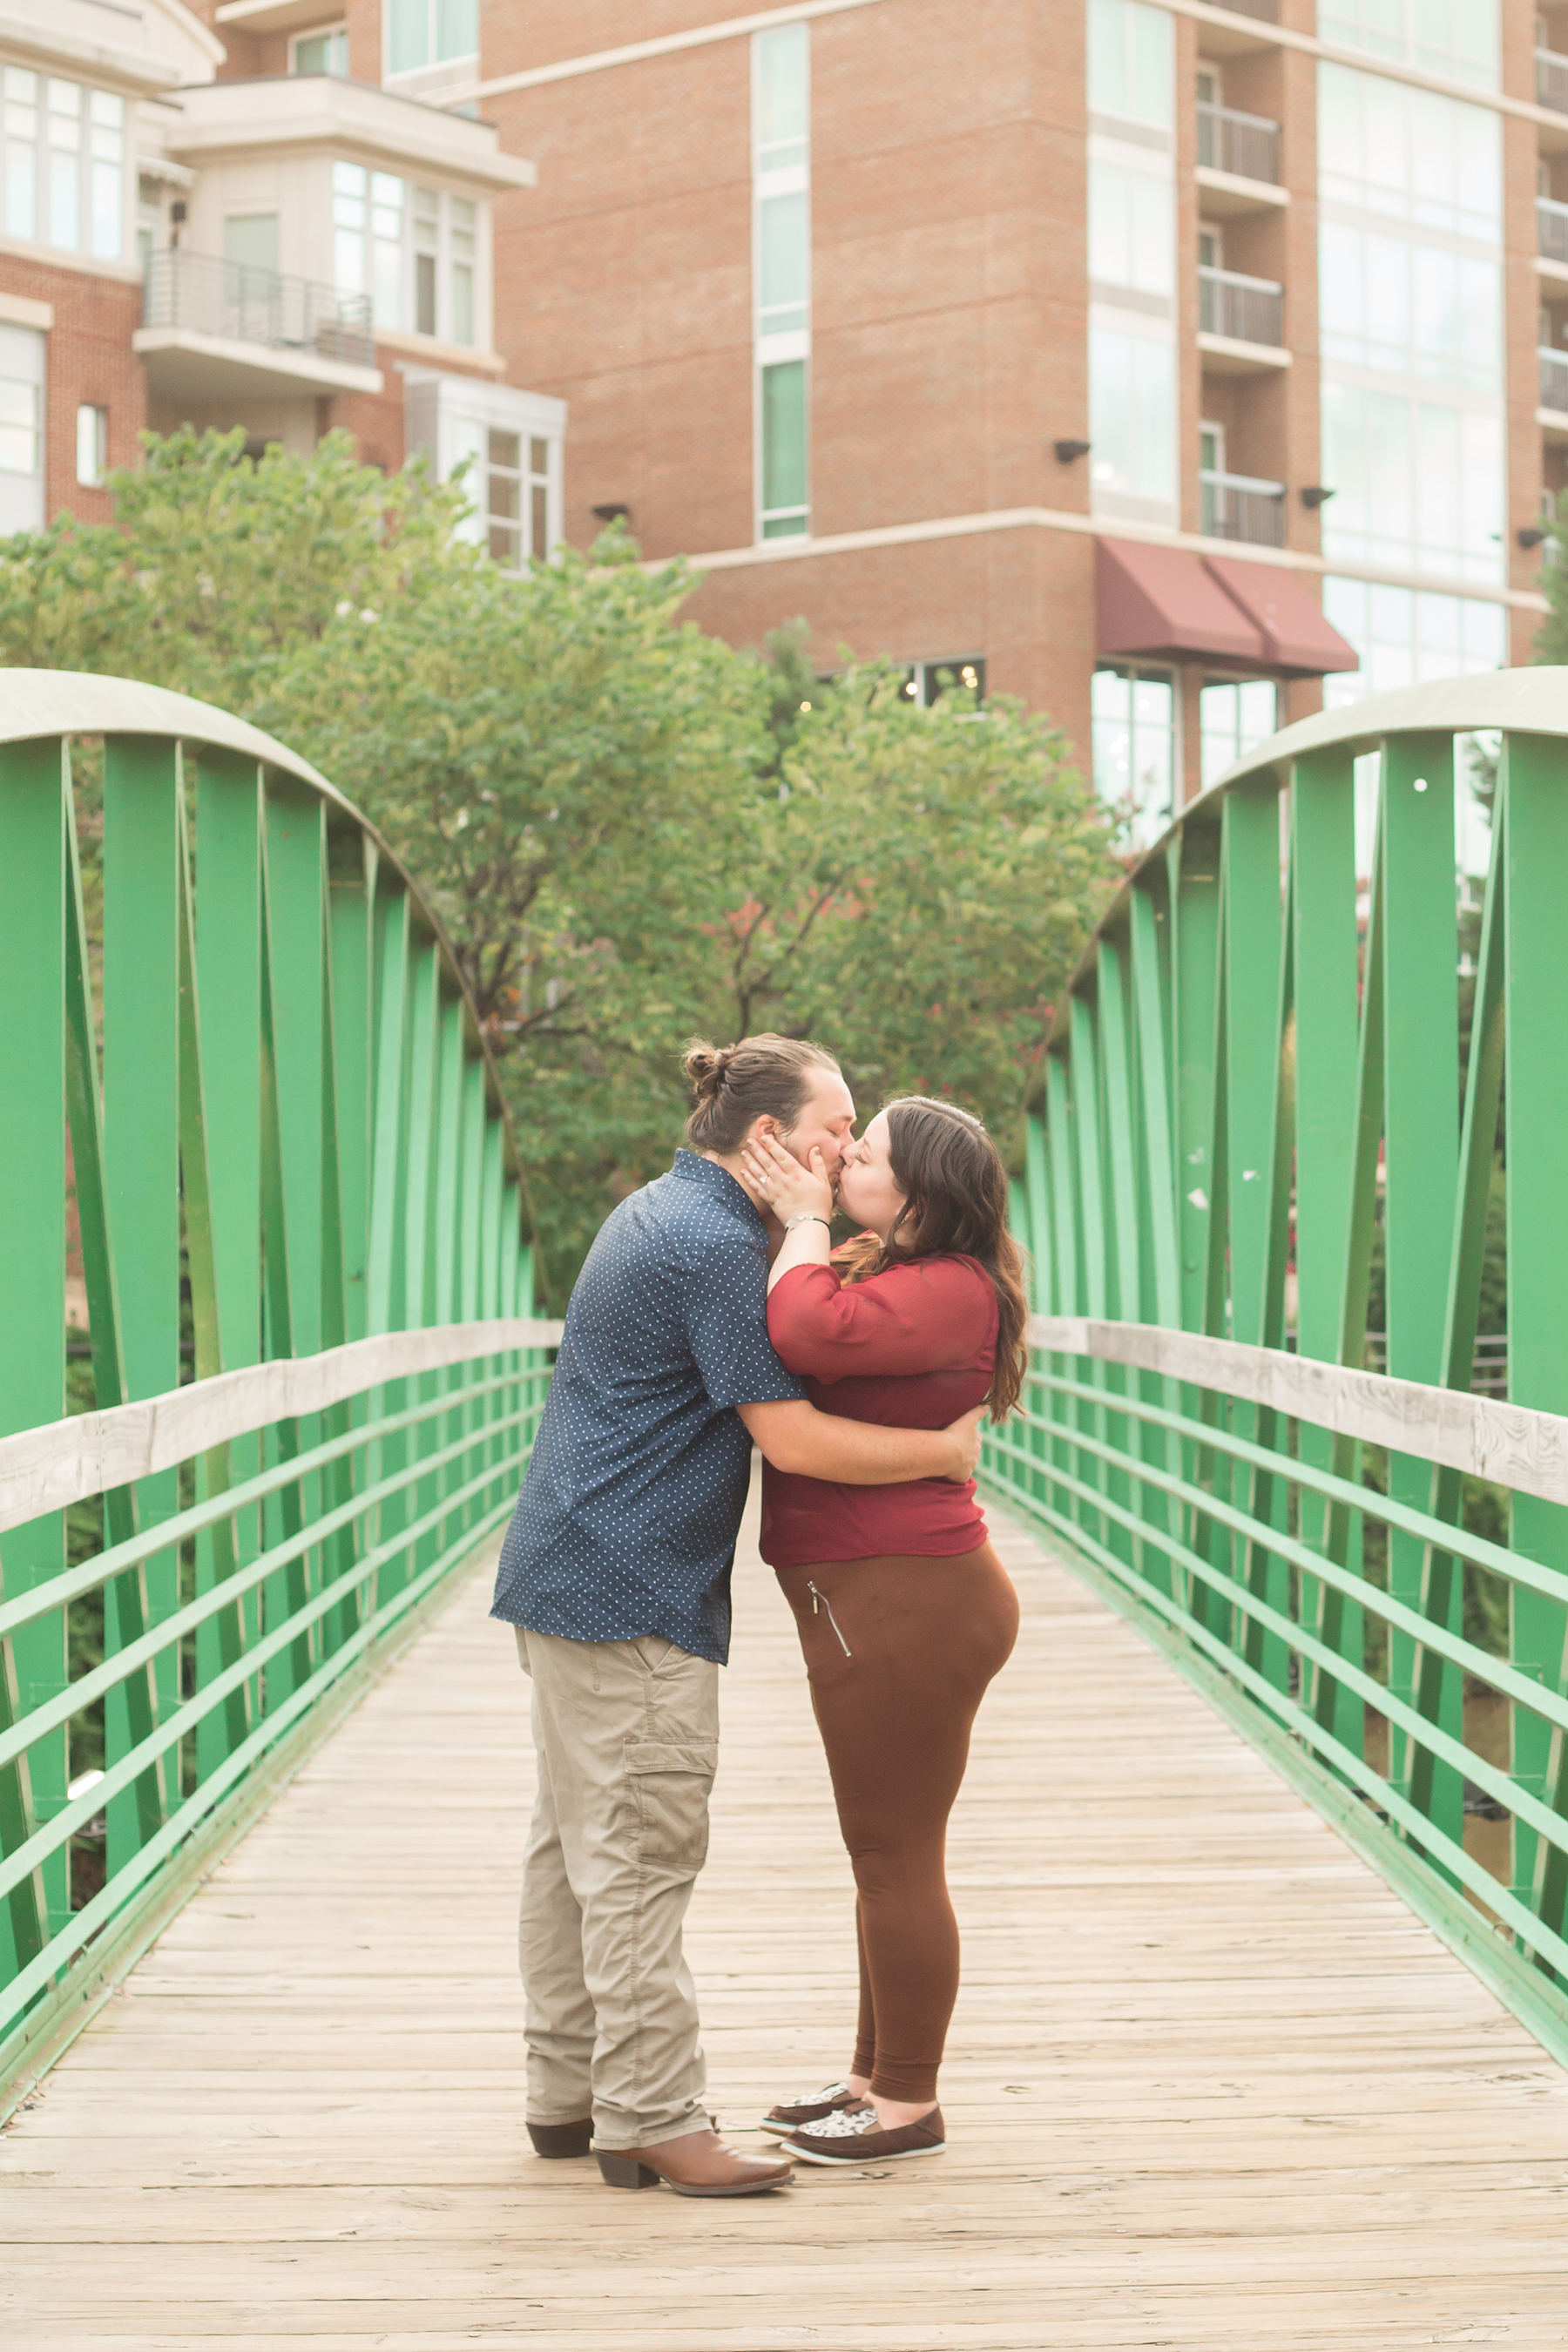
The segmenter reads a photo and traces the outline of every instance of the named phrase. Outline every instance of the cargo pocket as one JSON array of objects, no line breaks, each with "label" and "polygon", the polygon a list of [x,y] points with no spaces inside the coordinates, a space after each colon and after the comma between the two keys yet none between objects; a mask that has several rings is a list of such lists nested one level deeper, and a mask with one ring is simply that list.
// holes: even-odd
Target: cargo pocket
[{"label": "cargo pocket", "polygon": [[644,1864],[692,1875],[706,1860],[709,1840],[709,1798],[716,1770],[717,1741],[670,1743],[627,1740],[626,1747],[626,1770],[637,1819],[639,1858]]}]

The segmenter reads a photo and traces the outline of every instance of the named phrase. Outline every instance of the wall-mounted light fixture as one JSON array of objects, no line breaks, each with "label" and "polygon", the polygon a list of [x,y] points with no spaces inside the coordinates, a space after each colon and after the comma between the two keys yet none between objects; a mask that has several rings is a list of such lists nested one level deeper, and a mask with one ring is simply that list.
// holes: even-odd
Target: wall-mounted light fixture
[{"label": "wall-mounted light fixture", "polygon": [[1069,465],[1089,453],[1091,444],[1088,439],[1062,438],[1055,441],[1053,445],[1056,459],[1062,465]]},{"label": "wall-mounted light fixture", "polygon": [[631,511],[628,504],[622,502],[607,502],[593,506],[591,510],[595,519],[606,524],[620,519],[630,520]]},{"label": "wall-mounted light fixture", "polygon": [[1303,506],[1310,510],[1319,509],[1336,494],[1332,488],[1319,485],[1302,487],[1300,494]]},{"label": "wall-mounted light fixture", "polygon": [[1527,551],[1540,546],[1547,535],[1542,528],[1531,526],[1519,529],[1515,535],[1518,545]]}]

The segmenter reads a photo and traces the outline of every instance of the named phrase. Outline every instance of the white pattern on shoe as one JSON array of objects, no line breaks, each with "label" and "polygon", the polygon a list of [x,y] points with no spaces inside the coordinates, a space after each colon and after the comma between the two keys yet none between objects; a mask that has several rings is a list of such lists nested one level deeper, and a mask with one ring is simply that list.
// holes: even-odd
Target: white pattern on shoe
[{"label": "white pattern on shoe", "polygon": [[865,2105],[839,2109],[828,2116],[800,2127],[797,2137],[807,2137],[813,2139],[858,2137],[881,2129],[875,2106],[868,2101]]},{"label": "white pattern on shoe", "polygon": [[829,2104],[848,2095],[850,2086],[847,2080],[839,2080],[827,2084],[819,2089],[800,2091],[779,2104],[783,2106],[791,2106]]}]

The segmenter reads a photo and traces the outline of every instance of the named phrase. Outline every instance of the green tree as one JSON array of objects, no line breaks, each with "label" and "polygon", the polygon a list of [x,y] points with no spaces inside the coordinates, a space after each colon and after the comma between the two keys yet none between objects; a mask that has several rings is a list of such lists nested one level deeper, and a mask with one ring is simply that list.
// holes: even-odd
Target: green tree
[{"label": "green tree", "polygon": [[681,563],[645,572],[622,531],[516,580],[453,532],[465,501],[414,467],[391,479],[358,464],[345,437],[330,436],[310,458],[244,457],[239,437],[185,432],[148,443],[144,468],[115,478],[116,521],[106,526],[61,521],[0,555],[0,661],[131,675],[199,696],[267,727],[329,774],[383,829],[447,924],[487,1026],[516,1116],[552,1303],[558,1306],[591,1235],[618,1196],[666,1166],[684,1113],[678,1055],[687,1035],[773,1026],[836,1045],[865,1104],[897,1087],[952,1091],[1014,1142],[1020,1108],[1037,1074],[1047,1010],[1113,877],[1104,824],[1057,736],[1015,706],[949,695],[929,714],[910,708],[892,667],[854,668],[826,686],[807,667],[801,627],[780,634],[765,664],[679,620],[694,575]]}]

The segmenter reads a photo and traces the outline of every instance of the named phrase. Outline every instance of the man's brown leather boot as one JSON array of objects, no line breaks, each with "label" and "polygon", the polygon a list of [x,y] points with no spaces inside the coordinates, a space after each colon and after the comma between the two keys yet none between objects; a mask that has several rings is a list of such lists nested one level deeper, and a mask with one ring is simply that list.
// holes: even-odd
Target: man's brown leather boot
[{"label": "man's brown leather boot", "polygon": [[636,2189],[666,2183],[679,2195],[708,2198],[749,2195],[789,2186],[794,2177],[791,2165],[773,2158],[748,2155],[725,2145],[714,2131],[698,2131],[647,2147],[632,2150],[595,2151],[604,2179],[612,2185]]}]

